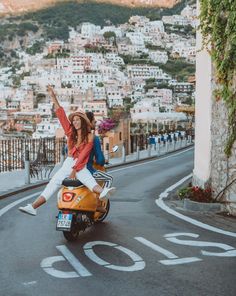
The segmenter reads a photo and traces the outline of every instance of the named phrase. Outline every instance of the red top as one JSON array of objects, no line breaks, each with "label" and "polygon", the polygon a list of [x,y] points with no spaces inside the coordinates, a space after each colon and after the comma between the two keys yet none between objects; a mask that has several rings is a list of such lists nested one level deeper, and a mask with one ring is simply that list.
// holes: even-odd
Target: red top
[{"label": "red top", "polygon": [[72,127],[70,122],[67,117],[63,108],[59,107],[56,111],[56,114],[60,122],[67,137],[68,152],[68,156],[72,157],[77,160],[74,166],[73,167],[77,172],[83,169],[86,165],[88,161],[90,153],[93,147],[93,141],[91,142],[86,143],[82,143],[77,147],[74,143],[72,137]]}]

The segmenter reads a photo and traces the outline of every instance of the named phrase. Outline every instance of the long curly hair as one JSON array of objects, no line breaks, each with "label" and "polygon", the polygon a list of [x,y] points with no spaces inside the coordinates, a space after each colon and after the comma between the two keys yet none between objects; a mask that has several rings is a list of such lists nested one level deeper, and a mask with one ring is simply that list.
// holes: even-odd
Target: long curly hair
[{"label": "long curly hair", "polygon": [[[80,116],[79,115],[81,122],[81,140],[80,144],[84,143],[88,143],[88,135],[90,132],[90,128],[87,123],[85,119]],[[77,144],[78,140],[78,135],[77,131],[74,126],[73,123],[73,118],[71,122],[72,130],[72,140],[74,144]],[[76,116],[78,116],[77,114]]]}]

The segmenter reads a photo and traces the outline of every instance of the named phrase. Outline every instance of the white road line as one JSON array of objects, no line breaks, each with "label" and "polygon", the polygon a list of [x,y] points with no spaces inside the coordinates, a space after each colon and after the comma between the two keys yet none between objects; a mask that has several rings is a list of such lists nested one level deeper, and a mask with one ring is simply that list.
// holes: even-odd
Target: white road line
[{"label": "white road line", "polygon": [[190,263],[195,262],[203,260],[197,257],[179,258],[178,257],[178,256],[171,252],[163,248],[158,245],[151,242],[142,237],[134,237],[134,239],[135,239],[154,250],[162,254],[168,258],[170,259],[160,260],[159,261],[160,263],[166,265],[173,265]]},{"label": "white road line", "polygon": [[23,285],[26,286],[31,286],[37,284],[37,281],[32,281],[30,282],[24,282]]},{"label": "white road line", "polygon": [[53,257],[48,257],[43,259],[40,265],[46,273],[54,277],[59,278],[65,279],[72,278],[77,278],[80,276],[74,271],[62,271],[55,268],[53,266],[54,263],[66,261],[66,259],[62,256],[51,256]]},{"label": "white road line", "polygon": [[[130,272],[137,271],[141,270],[145,268],[145,263],[141,257],[131,250],[113,243],[104,241],[92,241],[94,242],[89,242],[85,244],[83,248],[86,255],[89,259],[97,264],[105,267],[109,269],[120,271],[125,271]],[[113,247],[119,250],[129,256],[134,263],[133,265],[129,266],[124,266],[114,265],[106,261],[101,258],[94,252],[93,247],[97,245],[103,245]]]},{"label": "white road line", "polygon": [[197,257],[190,257],[188,258],[182,258],[174,259],[160,260],[159,262],[165,265],[173,265],[182,264],[191,263],[201,261],[203,260]]},{"label": "white road line", "polygon": [[142,237],[134,237],[134,239],[138,240],[138,241],[154,250],[155,251],[156,251],[166,256],[167,258],[172,259],[176,259],[179,257],[177,256],[173,253],[163,248],[158,245],[151,242]]},{"label": "white road line", "polygon": [[87,277],[85,276],[90,276],[92,275],[80,262],[70,251],[65,245],[59,245],[61,246],[56,246],[56,247],[63,255],[67,260],[80,276]]},{"label": "white road line", "polygon": [[[116,172],[124,170],[131,168],[132,168],[145,165],[153,162],[158,162],[163,160],[166,159],[170,158],[174,156],[182,154],[193,149],[193,147],[190,148],[185,150],[177,153],[175,153],[165,157],[156,159],[149,161],[139,164],[132,165],[128,166],[123,167],[125,168],[121,168],[114,170],[109,171],[111,172]],[[145,160],[144,158],[143,160]]]},{"label": "white road line", "polygon": [[163,199],[167,197],[170,191],[171,191],[175,189],[180,185],[190,178],[193,175],[191,174],[190,174],[168,188],[158,196],[160,197],[155,201],[157,205],[158,206],[162,209],[170,214],[194,225],[202,228],[207,230],[222,234],[233,237],[236,237],[236,233],[228,231],[223,230],[219,228],[203,223],[199,221],[186,216],[170,208],[164,203]]},{"label": "white road line", "polygon": [[0,210],[0,217],[4,214],[9,210],[22,202],[37,196],[39,195],[39,192],[38,192],[36,193],[35,193],[20,199],[12,203],[1,209]]}]

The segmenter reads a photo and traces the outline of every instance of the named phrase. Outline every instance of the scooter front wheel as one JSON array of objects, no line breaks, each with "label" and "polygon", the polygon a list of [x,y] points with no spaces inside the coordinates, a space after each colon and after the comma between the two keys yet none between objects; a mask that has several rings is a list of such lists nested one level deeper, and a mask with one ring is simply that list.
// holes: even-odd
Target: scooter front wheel
[{"label": "scooter front wheel", "polygon": [[107,217],[110,207],[110,203],[109,198],[106,203],[105,210],[106,208],[106,212],[101,214],[97,219],[96,222],[101,222]]}]

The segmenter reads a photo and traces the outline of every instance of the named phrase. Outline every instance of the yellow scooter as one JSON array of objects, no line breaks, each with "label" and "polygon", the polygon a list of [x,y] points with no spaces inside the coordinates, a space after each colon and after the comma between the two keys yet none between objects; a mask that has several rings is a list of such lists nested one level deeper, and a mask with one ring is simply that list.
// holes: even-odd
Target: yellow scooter
[{"label": "yellow scooter", "polygon": [[[96,193],[93,193],[78,180],[65,179],[62,183],[62,187],[58,194],[57,204],[59,211],[57,218],[57,222],[56,229],[63,232],[64,237],[69,241],[73,241],[77,240],[81,231],[85,231],[86,228],[92,225],[97,222],[101,222],[107,217],[110,207],[110,202],[108,198],[102,200],[99,205],[105,208],[107,212],[103,213],[96,211],[98,205]],[[105,168],[96,164],[93,166],[98,170],[105,171]],[[114,146],[111,152],[115,152],[118,150],[118,146]],[[100,186],[104,186],[103,182],[98,182]]]}]

